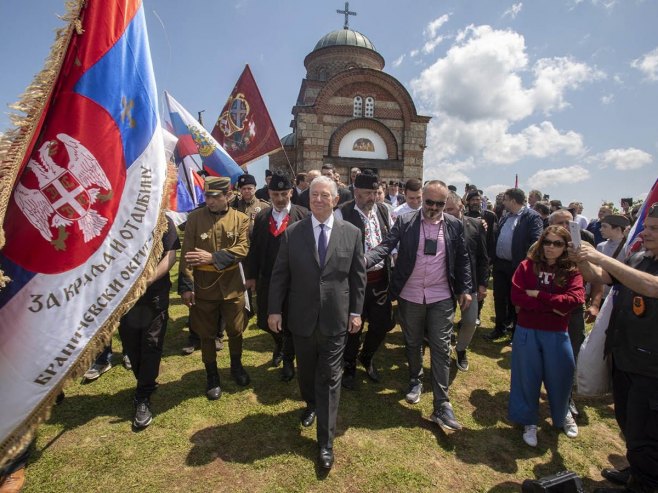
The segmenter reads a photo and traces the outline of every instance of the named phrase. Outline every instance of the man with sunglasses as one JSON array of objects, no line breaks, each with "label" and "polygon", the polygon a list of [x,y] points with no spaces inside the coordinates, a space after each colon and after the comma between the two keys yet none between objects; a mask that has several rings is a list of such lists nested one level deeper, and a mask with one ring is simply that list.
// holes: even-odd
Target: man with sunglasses
[{"label": "man with sunglasses", "polygon": [[448,189],[444,181],[432,180],[422,188],[422,207],[419,211],[399,216],[391,230],[381,243],[366,254],[367,268],[375,265],[385,259],[398,246],[398,255],[396,265],[391,278],[390,291],[393,299],[397,299],[401,324],[404,337],[410,378],[406,400],[411,404],[419,403],[422,390],[422,351],[424,337],[428,338],[431,358],[431,376],[434,410],[430,419],[446,430],[459,430],[463,427],[456,419],[448,397],[450,366],[450,345],[456,301],[464,311],[470,306],[472,288],[470,264],[464,241],[464,231],[461,221],[443,212],[448,195]]},{"label": "man with sunglasses", "polygon": [[605,353],[612,356],[613,371],[612,375],[615,416],[626,440],[627,456],[630,467],[624,470],[604,469],[601,474],[610,481],[625,485],[623,489],[601,488],[594,491],[602,493],[617,491],[640,492],[658,491],[658,414],[655,410],[658,406],[658,323],[658,201],[649,208],[641,234],[644,249],[631,255],[622,263],[583,242],[577,251],[571,250],[586,281],[613,284],[614,290],[614,306],[606,334]]}]

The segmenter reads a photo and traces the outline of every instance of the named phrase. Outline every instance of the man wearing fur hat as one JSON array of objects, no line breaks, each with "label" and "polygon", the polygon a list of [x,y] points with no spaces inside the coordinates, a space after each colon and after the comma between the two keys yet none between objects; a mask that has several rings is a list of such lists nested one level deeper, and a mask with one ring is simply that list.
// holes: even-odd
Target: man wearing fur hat
[{"label": "man wearing fur hat", "polygon": [[250,222],[246,215],[228,206],[233,196],[229,177],[206,177],[204,190],[206,205],[193,211],[188,216],[181,254],[178,291],[185,305],[190,307],[190,322],[201,339],[201,350],[207,376],[206,396],[211,400],[219,399],[221,392],[214,341],[220,315],[225,323],[225,329],[228,335],[232,377],[239,386],[247,386],[250,380],[241,362],[242,350],[242,335],[244,327],[245,288],[238,264],[247,256],[249,245],[248,231]]}]

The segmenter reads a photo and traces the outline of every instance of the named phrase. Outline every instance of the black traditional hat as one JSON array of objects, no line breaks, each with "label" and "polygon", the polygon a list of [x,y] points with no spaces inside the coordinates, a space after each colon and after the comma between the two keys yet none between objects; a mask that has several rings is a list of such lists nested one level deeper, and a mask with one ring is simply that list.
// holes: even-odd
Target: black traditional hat
[{"label": "black traditional hat", "polygon": [[252,185],[256,186],[257,185],[256,180],[254,176],[249,174],[242,174],[238,179],[237,185],[239,189],[240,188],[246,185]]},{"label": "black traditional hat", "polygon": [[268,186],[268,190],[278,191],[289,190],[293,188],[293,184],[288,176],[280,172],[272,173],[272,177]]},{"label": "black traditional hat", "polygon": [[356,176],[354,183],[354,187],[360,189],[372,190],[376,190],[379,185],[377,176],[373,174],[363,172]]}]

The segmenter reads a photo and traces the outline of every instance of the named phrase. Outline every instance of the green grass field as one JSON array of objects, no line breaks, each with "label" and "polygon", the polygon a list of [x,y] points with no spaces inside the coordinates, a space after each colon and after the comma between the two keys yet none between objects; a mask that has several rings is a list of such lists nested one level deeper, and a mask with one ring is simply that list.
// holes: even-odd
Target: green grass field
[{"label": "green grass field", "polygon": [[[205,375],[198,351],[187,357],[179,352],[187,341],[186,308],[173,296],[158,391],[152,396],[153,424],[141,432],[132,432],[134,376],[120,366],[120,339],[114,335],[115,367],[92,384],[73,382],[66,386],[66,399],[53,409],[51,418],[39,430],[27,474],[26,492],[205,492],[216,491],[245,492],[336,491],[355,492],[404,491],[497,492],[520,491],[521,481],[569,469],[585,477],[586,490],[605,484],[598,473],[604,466],[625,464],[623,440],[615,423],[610,399],[578,399],[580,436],[572,440],[551,426],[546,400],[542,400],[538,447],[532,449],[523,443],[520,429],[506,421],[511,347],[502,342],[492,343],[481,337],[491,329],[492,299],[487,300],[482,318],[484,326],[476,333],[470,353],[471,370],[458,373],[453,361],[451,399],[464,431],[447,434],[427,419],[433,409],[431,395],[426,393],[415,407],[404,402],[407,378],[402,336],[398,326],[390,333],[376,360],[383,381],[377,385],[368,381],[362,368],[358,370],[357,391],[342,391],[335,448],[336,463],[326,478],[315,470],[315,427],[302,429],[298,416],[303,407],[296,381],[281,383],[278,370],[271,367],[272,338],[255,327],[255,318],[246,333],[244,363],[253,380],[248,388],[238,388],[229,377],[227,348],[218,353],[223,392],[220,401],[209,402],[205,396]],[[429,368],[429,353],[424,362]]]}]

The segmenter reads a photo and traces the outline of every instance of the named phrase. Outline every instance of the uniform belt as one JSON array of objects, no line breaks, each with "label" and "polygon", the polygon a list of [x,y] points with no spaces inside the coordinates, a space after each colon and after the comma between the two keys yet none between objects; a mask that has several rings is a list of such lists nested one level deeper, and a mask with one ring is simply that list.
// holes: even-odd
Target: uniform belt
[{"label": "uniform belt", "polygon": [[194,269],[197,270],[212,272],[218,273],[222,273],[230,271],[237,269],[239,264],[235,264],[224,269],[220,270],[216,269],[213,265],[207,265],[209,264],[205,265],[195,266]]}]

